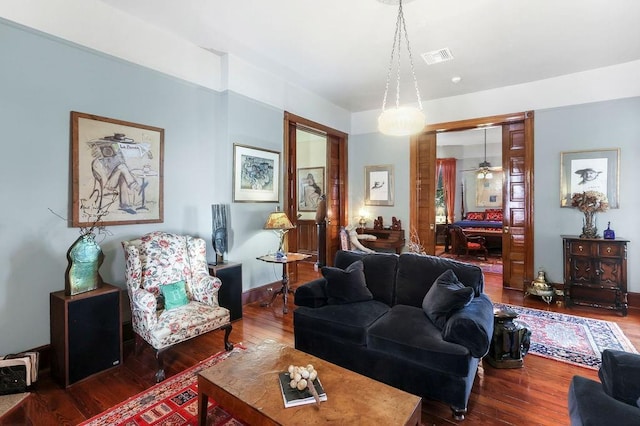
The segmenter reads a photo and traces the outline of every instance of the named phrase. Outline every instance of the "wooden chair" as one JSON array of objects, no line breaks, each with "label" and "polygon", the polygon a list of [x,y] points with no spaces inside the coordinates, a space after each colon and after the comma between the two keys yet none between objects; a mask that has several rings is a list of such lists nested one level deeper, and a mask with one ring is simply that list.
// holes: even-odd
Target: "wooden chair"
[{"label": "wooden chair", "polygon": [[452,252],[458,256],[461,254],[468,256],[474,252],[482,252],[485,260],[488,258],[488,250],[486,246],[486,239],[482,236],[469,236],[464,233],[463,229],[459,226],[451,225],[449,231],[451,235]]}]

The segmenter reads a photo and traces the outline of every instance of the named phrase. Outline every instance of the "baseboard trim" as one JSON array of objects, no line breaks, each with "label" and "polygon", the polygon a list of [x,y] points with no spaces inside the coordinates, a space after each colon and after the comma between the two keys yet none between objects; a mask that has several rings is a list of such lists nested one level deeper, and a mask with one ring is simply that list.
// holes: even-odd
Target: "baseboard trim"
[{"label": "baseboard trim", "polygon": [[248,304],[267,299],[271,294],[282,286],[282,281],[274,281],[274,282],[266,284],[262,286],[252,288],[242,294],[242,302],[243,306]]}]

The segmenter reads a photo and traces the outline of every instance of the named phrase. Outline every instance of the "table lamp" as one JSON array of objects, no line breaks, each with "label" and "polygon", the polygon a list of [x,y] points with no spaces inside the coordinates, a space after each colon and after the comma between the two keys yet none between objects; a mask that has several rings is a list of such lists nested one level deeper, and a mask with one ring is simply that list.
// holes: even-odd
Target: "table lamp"
[{"label": "table lamp", "polygon": [[273,230],[280,238],[279,246],[278,250],[275,255],[276,259],[286,259],[286,255],[284,251],[284,239],[287,232],[295,226],[292,223],[289,219],[285,212],[283,212],[278,210],[270,213],[265,223],[264,228],[265,229]]}]

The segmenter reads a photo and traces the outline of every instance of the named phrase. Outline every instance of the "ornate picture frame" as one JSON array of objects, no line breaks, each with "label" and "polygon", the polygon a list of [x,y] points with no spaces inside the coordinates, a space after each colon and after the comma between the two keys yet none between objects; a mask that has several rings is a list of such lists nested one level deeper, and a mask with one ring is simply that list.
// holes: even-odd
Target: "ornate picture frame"
[{"label": "ornate picture frame", "polygon": [[164,129],[156,127],[84,113],[71,111],[72,177],[72,227],[90,227],[96,224],[103,226],[163,222],[163,177]]},{"label": "ornate picture frame", "polygon": [[606,194],[611,209],[619,209],[619,170],[620,148],[606,149],[582,151],[573,151],[561,152],[560,200],[561,207],[571,207],[572,194],[587,191],[598,191]]},{"label": "ornate picture frame", "polygon": [[374,166],[365,166],[365,205],[384,206],[394,206],[394,172],[393,165],[376,165]]},{"label": "ornate picture frame", "polygon": [[279,202],[280,152],[269,150],[238,144],[234,144],[233,175],[233,202]]},{"label": "ornate picture frame", "polygon": [[318,201],[321,195],[325,194],[325,167],[307,167],[297,169],[298,195],[298,211],[316,211],[318,205]]}]

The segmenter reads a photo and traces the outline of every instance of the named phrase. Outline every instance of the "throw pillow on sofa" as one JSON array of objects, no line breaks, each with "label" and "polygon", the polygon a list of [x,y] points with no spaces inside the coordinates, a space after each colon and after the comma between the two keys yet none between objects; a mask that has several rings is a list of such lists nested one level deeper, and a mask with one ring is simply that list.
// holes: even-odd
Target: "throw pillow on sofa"
[{"label": "throw pillow on sofa", "polygon": [[470,303],[474,296],[473,288],[464,286],[458,279],[454,272],[449,269],[440,275],[435,281],[425,296],[422,303],[422,308],[429,319],[442,331],[450,315],[454,312],[462,308]]},{"label": "throw pillow on sofa", "polygon": [[351,303],[373,300],[373,295],[367,287],[365,279],[363,262],[359,260],[350,265],[344,270],[338,268],[325,266],[321,268],[321,272],[326,281],[326,291],[328,298],[327,303],[331,305]]}]

